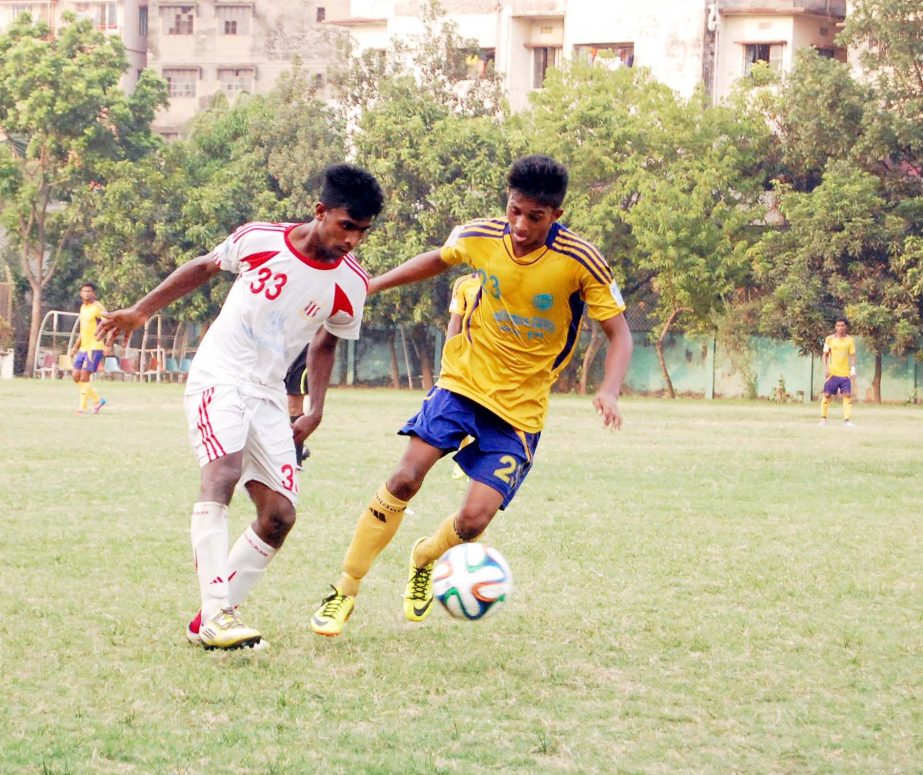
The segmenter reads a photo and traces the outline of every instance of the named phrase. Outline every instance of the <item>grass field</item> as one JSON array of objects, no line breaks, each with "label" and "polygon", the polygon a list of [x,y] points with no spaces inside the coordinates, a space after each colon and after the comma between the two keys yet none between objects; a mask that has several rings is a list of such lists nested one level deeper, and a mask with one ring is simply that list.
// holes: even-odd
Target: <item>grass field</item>
[{"label": "grass field", "polygon": [[[923,773],[923,511],[921,507],[921,408],[857,406],[855,429],[840,428],[838,405],[830,428],[818,429],[816,406],[627,399],[623,433],[603,433],[587,398],[556,396],[533,471],[509,510],[495,520],[488,539],[506,555],[516,579],[510,607],[485,623],[457,623],[438,610],[421,627],[403,621],[400,601],[409,546],[452,510],[464,491],[445,460],[434,469],[397,537],[375,566],[343,637],[325,640],[310,633],[307,619],[336,573],[357,516],[405,445],[393,430],[417,408],[421,393],[333,390],[301,482],[300,522],[243,611],[272,644],[266,653],[213,654],[186,645],[183,626],[198,605],[187,530],[198,474],[187,440],[179,385],[102,384],[110,404],[99,417],[74,415],[78,391],[70,382],[14,380],[0,385],[0,773]],[[252,516],[244,494],[231,505],[232,542]]]}]

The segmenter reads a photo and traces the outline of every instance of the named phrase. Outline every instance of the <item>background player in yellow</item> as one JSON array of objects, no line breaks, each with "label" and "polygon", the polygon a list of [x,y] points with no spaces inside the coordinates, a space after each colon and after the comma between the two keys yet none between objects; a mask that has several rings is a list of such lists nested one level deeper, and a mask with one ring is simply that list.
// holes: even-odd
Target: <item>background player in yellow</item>
[{"label": "background player in yellow", "polygon": [[103,361],[105,344],[96,335],[97,326],[106,310],[96,298],[96,286],[88,281],[81,286],[80,293],[82,303],[79,313],[79,336],[70,353],[73,360],[72,378],[80,389],[80,401],[78,413],[84,413],[87,409],[89,401],[93,400],[93,413],[97,414],[107,402],[101,398],[91,383],[91,375],[98,370]]},{"label": "background player in yellow", "polygon": [[[476,272],[458,277],[454,283],[449,307],[450,317],[446,332],[446,340],[461,332],[464,318],[467,313],[474,309],[480,289],[480,279]],[[461,480],[466,475],[456,462],[453,466],[452,478]],[[469,435],[461,442],[459,449],[467,445],[472,439]]]},{"label": "background player in yellow", "polygon": [[[568,178],[566,168],[548,156],[523,157],[512,165],[507,178],[506,218],[481,218],[455,229],[442,248],[420,254],[371,281],[370,293],[430,278],[459,263],[475,268],[482,286],[472,308],[464,316],[460,333],[445,342],[440,379],[426,397],[420,410],[399,432],[410,437],[402,460],[359,518],[336,585],[312,617],[312,629],[320,635],[337,636],[353,610],[362,579],[398,529],[410,499],[418,492],[428,471],[442,457],[458,449],[454,459],[471,479],[459,510],[445,519],[431,536],[419,539],[412,548],[403,611],[409,620],[422,621],[432,608],[432,565],[449,547],[478,539],[498,510],[507,507],[530,469],[545,418],[551,386],[573,356],[583,312],[599,322],[609,341],[604,377],[592,403],[607,428],[620,429],[622,419],[617,401],[632,350],[631,334],[624,317],[625,306],[608,264],[595,247],[559,224]],[[469,434],[475,440],[460,450],[459,445]]]},{"label": "background player in yellow", "polygon": [[832,396],[841,393],[843,402],[843,418],[845,427],[854,427],[851,418],[851,403],[852,381],[856,374],[856,350],[853,338],[848,335],[848,324],[845,318],[838,318],[835,323],[835,333],[826,337],[823,348],[823,360],[825,381],[822,400],[820,425],[825,426]]}]

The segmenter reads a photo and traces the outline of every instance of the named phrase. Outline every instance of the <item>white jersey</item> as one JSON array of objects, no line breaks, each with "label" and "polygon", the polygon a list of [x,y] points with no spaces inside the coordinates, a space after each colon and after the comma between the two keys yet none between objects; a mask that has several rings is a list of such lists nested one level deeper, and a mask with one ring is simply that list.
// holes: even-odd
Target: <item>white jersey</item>
[{"label": "white jersey", "polygon": [[244,394],[284,401],[284,378],[289,365],[322,325],[332,334],[345,339],[358,339],[369,278],[352,255],[348,253],[335,263],[320,263],[300,253],[290,242],[289,233],[299,224],[258,222],[242,225],[211,253],[221,269],[239,273],[218,316],[203,338],[191,365],[185,392],[191,394],[219,385],[236,385]]}]

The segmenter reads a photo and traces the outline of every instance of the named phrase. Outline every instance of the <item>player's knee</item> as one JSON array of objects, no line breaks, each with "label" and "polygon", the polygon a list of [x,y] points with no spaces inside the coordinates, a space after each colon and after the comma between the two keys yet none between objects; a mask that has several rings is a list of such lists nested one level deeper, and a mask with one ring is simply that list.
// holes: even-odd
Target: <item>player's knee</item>
[{"label": "player's knee", "polygon": [[296,523],[296,513],[294,508],[290,503],[286,505],[281,504],[269,509],[258,517],[262,533],[269,544],[276,547],[280,546]]},{"label": "player's knee", "polygon": [[455,530],[459,537],[464,541],[472,541],[482,534],[487,528],[494,514],[481,511],[469,510],[462,509],[457,516],[455,522]]},{"label": "player's knee", "polygon": [[404,464],[393,473],[386,484],[388,491],[397,498],[406,501],[415,496],[421,487],[425,472],[417,469],[411,465]]}]

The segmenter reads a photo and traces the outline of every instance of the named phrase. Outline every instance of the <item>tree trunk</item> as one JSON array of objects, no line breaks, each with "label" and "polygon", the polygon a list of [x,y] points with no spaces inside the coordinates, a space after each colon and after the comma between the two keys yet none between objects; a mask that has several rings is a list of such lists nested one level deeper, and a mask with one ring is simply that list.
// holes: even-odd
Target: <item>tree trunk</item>
[{"label": "tree trunk", "polygon": [[665,322],[660,335],[655,345],[655,349],[657,354],[668,397],[675,400],[675,391],[667,368],[663,351],[663,345],[673,323],[682,311],[692,311],[689,308],[681,307],[673,310],[669,317]]},{"label": "tree trunk", "polygon": [[415,324],[411,330],[411,343],[414,353],[420,364],[422,388],[429,391],[434,385],[433,370],[433,345],[427,327],[421,324]]},{"label": "tree trunk", "polygon": [[391,373],[392,389],[400,389],[401,385],[400,380],[399,363],[397,350],[394,336],[393,334],[389,340],[389,347],[391,358]]},{"label": "tree trunk", "polygon": [[581,371],[580,379],[578,383],[578,394],[582,395],[586,395],[590,369],[593,362],[602,345],[603,341],[602,331],[599,326],[589,323],[591,334],[591,338],[584,356]]},{"label": "tree trunk", "polygon": [[881,392],[882,358],[881,354],[875,354],[875,366],[874,375],[872,383],[873,395],[873,401],[879,405],[881,402]]},{"label": "tree trunk", "polygon": [[29,282],[32,293],[32,299],[30,325],[28,341],[27,354],[23,372],[27,376],[34,376],[34,366],[41,322],[42,300],[42,289],[40,284],[36,285],[30,276]]}]

